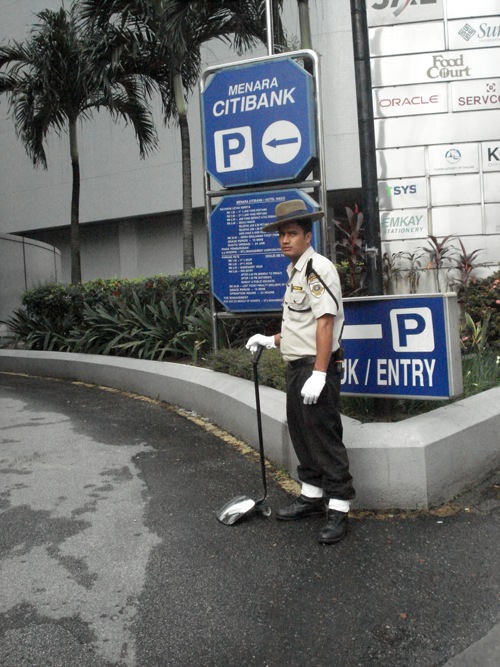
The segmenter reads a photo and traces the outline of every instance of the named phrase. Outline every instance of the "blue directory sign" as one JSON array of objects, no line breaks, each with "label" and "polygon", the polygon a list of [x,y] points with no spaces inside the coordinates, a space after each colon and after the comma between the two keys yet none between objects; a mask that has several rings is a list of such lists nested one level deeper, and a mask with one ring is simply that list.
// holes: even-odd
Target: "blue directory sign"
[{"label": "blue directory sign", "polygon": [[342,388],[343,394],[441,399],[460,395],[463,391],[460,352],[457,297],[451,294],[429,294],[344,299],[345,323],[342,341],[346,357]]},{"label": "blue directory sign", "polygon": [[213,75],[202,94],[202,108],[206,171],[224,187],[242,186],[262,183],[298,180],[309,173],[317,153],[313,77],[290,57],[221,69]]},{"label": "blue directory sign", "polygon": [[[303,199],[309,212],[319,209],[317,203],[305,193],[296,189],[290,189],[281,191],[248,193],[223,197],[211,214],[210,223],[210,245],[212,292],[225,308],[232,312],[280,311],[287,277],[286,270],[289,260],[282,255],[276,234],[261,232],[262,226],[275,220],[275,208],[278,203],[292,199]],[[319,232],[315,223],[313,230],[313,246],[319,242]]]}]

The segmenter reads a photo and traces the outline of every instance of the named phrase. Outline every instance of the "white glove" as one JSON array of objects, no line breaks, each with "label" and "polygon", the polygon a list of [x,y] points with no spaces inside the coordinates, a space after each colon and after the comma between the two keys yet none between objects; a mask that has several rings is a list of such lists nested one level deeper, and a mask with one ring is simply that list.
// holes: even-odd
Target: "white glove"
[{"label": "white glove", "polygon": [[252,354],[256,353],[259,346],[263,346],[267,349],[275,348],[276,347],[274,334],[273,336],[267,336],[260,334],[255,334],[248,340],[246,344],[246,348],[250,350]]},{"label": "white glove", "polygon": [[304,404],[315,404],[317,401],[326,383],[326,372],[324,372],[313,370],[312,374],[305,383],[301,391],[301,394],[304,398]]}]

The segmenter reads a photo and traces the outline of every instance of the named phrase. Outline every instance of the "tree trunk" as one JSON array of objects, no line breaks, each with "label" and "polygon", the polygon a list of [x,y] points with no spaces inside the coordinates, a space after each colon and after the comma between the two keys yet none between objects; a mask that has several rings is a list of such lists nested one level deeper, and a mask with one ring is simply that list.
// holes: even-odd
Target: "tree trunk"
[{"label": "tree trunk", "polygon": [[81,267],[80,246],[79,223],[80,180],[80,172],[77,137],[76,120],[69,120],[70,149],[72,172],[71,222],[70,231],[71,265],[71,283],[76,284],[81,283]]},{"label": "tree trunk", "polygon": [[176,75],[174,79],[174,89],[180,129],[181,141],[182,163],[182,189],[183,211],[183,270],[187,271],[195,267],[194,244],[192,218],[192,186],[191,163],[190,138],[187,114],[187,108],[185,103],[181,75]]}]

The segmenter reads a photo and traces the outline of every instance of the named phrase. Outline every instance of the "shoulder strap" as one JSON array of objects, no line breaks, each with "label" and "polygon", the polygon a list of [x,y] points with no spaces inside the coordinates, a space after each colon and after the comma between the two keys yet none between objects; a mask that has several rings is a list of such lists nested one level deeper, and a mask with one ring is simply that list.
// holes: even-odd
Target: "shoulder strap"
[{"label": "shoulder strap", "polygon": [[314,274],[334,301],[338,310],[340,307],[337,299],[318,273],[314,270],[312,262],[312,258],[310,258],[307,264],[305,273],[307,278],[312,274]]}]

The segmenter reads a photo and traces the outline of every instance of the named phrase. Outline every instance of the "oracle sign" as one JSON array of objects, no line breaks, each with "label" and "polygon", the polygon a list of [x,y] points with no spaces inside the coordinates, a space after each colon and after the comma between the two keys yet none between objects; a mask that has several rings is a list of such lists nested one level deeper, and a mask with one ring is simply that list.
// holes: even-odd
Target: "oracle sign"
[{"label": "oracle sign", "polygon": [[443,6],[443,0],[369,0],[367,3],[367,13],[369,26],[383,25],[443,19],[444,15]]},{"label": "oracle sign", "polygon": [[437,85],[419,86],[405,86],[390,88],[377,89],[373,91],[373,104],[375,117],[384,117],[405,116],[435,113],[446,113],[448,109],[447,87],[446,84],[435,84]]}]

